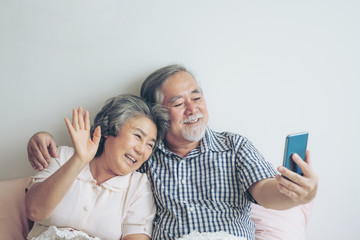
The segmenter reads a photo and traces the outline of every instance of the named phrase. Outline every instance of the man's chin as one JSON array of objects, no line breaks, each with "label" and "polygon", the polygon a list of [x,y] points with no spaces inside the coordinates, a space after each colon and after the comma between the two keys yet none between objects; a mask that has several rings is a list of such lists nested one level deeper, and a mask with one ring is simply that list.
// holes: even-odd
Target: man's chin
[{"label": "man's chin", "polygon": [[206,127],[202,126],[200,127],[196,127],[191,129],[187,129],[182,131],[182,135],[187,141],[194,142],[200,141],[204,136],[205,135],[205,131]]}]

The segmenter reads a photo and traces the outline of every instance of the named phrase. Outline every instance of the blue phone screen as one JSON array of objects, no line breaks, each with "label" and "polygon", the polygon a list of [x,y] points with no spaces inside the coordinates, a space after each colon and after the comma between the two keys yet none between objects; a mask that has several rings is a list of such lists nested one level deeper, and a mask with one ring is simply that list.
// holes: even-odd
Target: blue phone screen
[{"label": "blue phone screen", "polygon": [[305,160],[305,156],[307,145],[308,137],[308,133],[304,133],[292,134],[287,136],[286,140],[284,156],[284,160],[283,165],[287,168],[301,175],[303,175],[303,174],[300,168],[292,159],[292,155],[293,153],[297,153],[303,160]]}]

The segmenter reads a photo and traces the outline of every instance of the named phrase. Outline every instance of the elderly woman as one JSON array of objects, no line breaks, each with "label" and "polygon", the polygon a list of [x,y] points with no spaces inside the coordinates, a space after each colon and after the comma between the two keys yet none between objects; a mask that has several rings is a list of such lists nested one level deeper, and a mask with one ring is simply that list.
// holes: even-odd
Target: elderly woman
[{"label": "elderly woman", "polygon": [[65,119],[68,130],[73,142],[74,148],[66,147],[58,147],[58,157],[52,160],[47,168],[36,173],[29,185],[29,189],[26,195],[26,208],[28,217],[36,223],[29,234],[28,239],[39,236],[55,226],[56,230],[69,235],[75,232],[83,234],[90,238],[95,237],[102,239],[135,239],[139,240],[150,239],[152,228],[152,221],[155,211],[151,188],[146,175],[135,171],[149,158],[159,139],[163,138],[169,125],[169,117],[167,111],[160,106],[150,107],[138,97],[131,95],[121,95],[108,100],[103,108],[97,115],[91,129],[88,110],[83,116],[83,109],[73,110],[73,120]]}]

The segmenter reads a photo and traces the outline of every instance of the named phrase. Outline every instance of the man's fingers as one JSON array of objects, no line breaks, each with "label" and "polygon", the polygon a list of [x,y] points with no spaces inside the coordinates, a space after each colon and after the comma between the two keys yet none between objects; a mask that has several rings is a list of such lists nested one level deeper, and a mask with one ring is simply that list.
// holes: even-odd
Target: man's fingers
[{"label": "man's fingers", "polygon": [[295,192],[299,194],[301,194],[302,191],[303,193],[302,185],[301,185],[297,183],[302,182],[301,176],[297,174],[295,175],[298,175],[294,177],[294,182],[291,178],[290,180],[285,178],[286,177],[281,177],[279,174],[278,180],[279,184],[291,191]]},{"label": "man's fingers", "polygon": [[302,176],[282,166],[280,166],[279,168],[278,166],[278,171],[284,176],[290,180],[300,185],[302,184],[300,184],[301,178]]},{"label": "man's fingers", "polygon": [[[51,157],[48,151],[48,148],[45,141],[44,143],[39,145],[38,148],[39,146],[39,151],[40,151],[42,156],[48,164],[50,161]],[[46,167],[45,165],[44,167]]]},{"label": "man's fingers", "polygon": [[57,147],[55,142],[52,138],[50,141],[50,144],[48,148],[49,152],[51,156],[51,157],[56,158],[57,156]]},{"label": "man's fingers", "polygon": [[304,161],[298,154],[294,153],[292,156],[292,158],[297,165],[298,165],[305,176],[308,176],[312,174],[311,166],[310,165],[307,161],[310,161],[310,155],[308,151],[306,153],[305,160],[308,160],[306,161]]},{"label": "man's fingers", "polygon": [[307,150],[304,162],[297,154],[293,154],[292,158],[296,164],[300,167],[304,175],[302,176],[289,170],[282,166],[279,167],[278,170],[283,176],[278,175],[276,178],[278,182],[278,187],[280,191],[295,201],[301,203],[306,203],[312,200],[316,194],[317,191],[318,179],[310,164],[310,154]]},{"label": "man's fingers", "polygon": [[307,190],[301,186],[296,184],[296,183],[290,181],[279,175],[277,175],[276,178],[278,182],[278,187],[279,191],[295,201],[300,203],[305,201],[308,194]]},{"label": "man's fingers", "polygon": [[36,167],[33,161],[33,153],[31,147],[31,139],[28,143],[27,148],[28,158],[32,167],[35,169],[36,169]]},{"label": "man's fingers", "polygon": [[33,160],[33,162],[35,166],[35,169],[42,170],[45,168],[39,163],[41,162],[37,162],[39,161],[34,157],[32,158]]},{"label": "man's fingers", "polygon": [[305,156],[305,162],[307,162],[311,167],[311,155],[309,150],[307,150]]},{"label": "man's fingers", "polygon": [[49,162],[50,162],[51,157],[56,157],[56,150],[57,152],[56,144],[51,135],[45,132],[39,132],[32,136],[29,141],[27,146],[28,158],[29,161],[31,165],[34,169],[38,169],[41,170],[45,167],[47,167]]},{"label": "man's fingers", "polygon": [[37,148],[32,148],[32,152],[34,157],[33,156],[33,160],[32,160],[34,164],[35,164],[38,169],[42,170],[43,168],[48,166],[48,164],[46,160],[45,160],[41,151]]},{"label": "man's fingers", "polygon": [[284,186],[280,184],[278,184],[278,188],[280,192],[284,194],[295,201],[296,202],[298,202],[299,196],[296,192],[290,190]]},{"label": "man's fingers", "polygon": [[34,155],[33,155],[31,147],[29,145],[27,146],[28,158],[30,163],[32,167],[32,168],[36,170],[37,169],[35,164],[34,163]]}]

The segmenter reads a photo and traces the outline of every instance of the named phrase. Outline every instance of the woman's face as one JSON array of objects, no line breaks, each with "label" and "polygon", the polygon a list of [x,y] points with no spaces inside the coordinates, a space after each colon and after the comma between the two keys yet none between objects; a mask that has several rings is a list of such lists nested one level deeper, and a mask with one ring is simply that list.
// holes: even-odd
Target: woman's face
[{"label": "woman's face", "polygon": [[104,146],[103,156],[110,170],[116,175],[125,175],[138,169],[150,156],[155,145],[157,134],[157,128],[154,122],[147,117],[143,116],[131,118],[122,126],[117,136],[107,136]]}]

